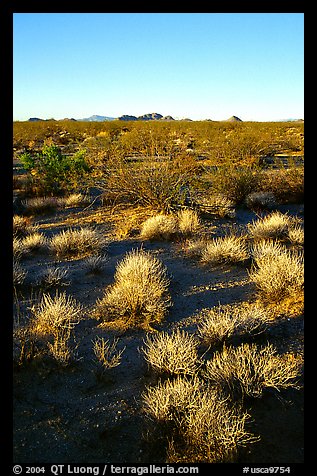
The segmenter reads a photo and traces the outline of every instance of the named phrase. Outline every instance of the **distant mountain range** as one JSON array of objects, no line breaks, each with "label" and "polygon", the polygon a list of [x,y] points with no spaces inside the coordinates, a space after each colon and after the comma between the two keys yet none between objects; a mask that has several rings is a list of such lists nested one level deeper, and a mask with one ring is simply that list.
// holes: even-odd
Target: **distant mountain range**
[{"label": "distant mountain range", "polygon": [[[176,120],[171,115],[163,116],[158,113],[150,113],[139,116],[129,115],[123,115],[119,117],[114,117],[98,115],[93,115],[89,117],[80,119],[68,118],[60,119],[60,121],[67,121],[95,122],[114,121],[112,120],[131,121],[172,121]],[[303,122],[303,119],[298,119],[290,118],[288,119],[284,119],[273,121],[271,122]],[[238,117],[233,115],[229,118],[222,121],[224,122],[244,122]],[[51,121],[56,119],[43,119],[35,117],[32,117],[27,120],[31,122],[42,121]],[[177,119],[179,120],[188,121],[192,121],[188,117],[183,119]],[[211,119],[204,119],[207,121],[214,121]]]}]

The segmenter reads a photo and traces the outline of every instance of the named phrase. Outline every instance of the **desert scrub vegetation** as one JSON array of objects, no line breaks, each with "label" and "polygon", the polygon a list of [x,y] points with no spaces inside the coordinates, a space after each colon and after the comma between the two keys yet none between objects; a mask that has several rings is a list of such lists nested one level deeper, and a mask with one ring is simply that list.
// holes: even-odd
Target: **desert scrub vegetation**
[{"label": "desert scrub vegetation", "polygon": [[302,362],[300,358],[290,354],[279,355],[272,344],[268,344],[264,347],[260,347],[255,344],[242,344],[237,347],[228,346],[224,345],[221,351],[216,351],[211,360],[206,361],[206,365],[204,373],[204,377],[209,380],[210,385],[218,391],[225,397],[230,397],[234,401],[237,399],[242,399],[246,396],[254,398],[261,397],[265,388],[272,388],[279,391],[291,387],[296,388],[300,374]]},{"label": "desert scrub vegetation", "polygon": [[44,336],[53,334],[57,336],[66,330],[73,329],[83,317],[84,310],[83,306],[74,299],[71,295],[67,295],[66,292],[62,292],[56,291],[54,298],[49,294],[44,294],[39,304],[32,307],[33,319],[33,328],[36,333]]},{"label": "desert scrub vegetation", "polygon": [[243,263],[249,258],[249,254],[245,239],[241,236],[232,234],[223,237],[219,237],[208,241],[201,253],[201,262],[207,265],[216,266],[226,264],[232,264]]},{"label": "desert scrub vegetation", "polygon": [[[284,241],[290,241],[289,234],[294,237],[293,238],[297,236],[297,241],[300,237],[299,232],[299,227],[298,218],[290,217],[288,214],[279,212],[280,211],[275,211],[263,217],[253,221],[247,225],[248,230],[250,237],[254,240],[263,240],[274,239]],[[296,232],[293,232],[295,227]]]},{"label": "desert scrub vegetation", "polygon": [[195,200],[197,202],[196,205],[200,213],[207,217],[219,218],[223,218],[227,217],[230,218],[234,218],[235,214],[235,206],[234,202],[221,193],[216,193],[212,191],[208,193],[202,193],[197,196]]},{"label": "desert scrub vegetation", "polygon": [[262,191],[256,191],[247,195],[245,199],[245,205],[249,208],[256,211],[261,210],[269,210],[274,208],[277,206],[277,202],[275,197],[273,193],[269,191],[266,192]]},{"label": "desert scrub vegetation", "polygon": [[20,161],[25,169],[30,175],[39,195],[45,194],[54,195],[66,190],[72,190],[78,185],[79,181],[83,181],[91,169],[85,159],[85,150],[78,151],[70,157],[66,155],[62,154],[61,148],[56,145],[45,143],[40,151],[33,152],[25,151],[19,156]]},{"label": "desert scrub vegetation", "polygon": [[179,376],[172,380],[168,379],[153,387],[148,387],[143,394],[144,410],[150,419],[159,426],[167,441],[168,448],[167,455],[167,462],[206,462],[211,463],[234,462],[240,448],[256,441],[255,437],[245,429],[245,424],[249,418],[248,414],[237,407],[229,407],[224,399],[219,398],[217,394],[209,389],[195,376],[191,379]]},{"label": "desert scrub vegetation", "polygon": [[87,274],[101,274],[105,266],[108,262],[109,261],[109,257],[104,253],[100,253],[102,254],[96,254],[89,256],[85,259],[83,264],[86,270]]},{"label": "desert scrub vegetation", "polygon": [[140,235],[141,239],[156,240],[169,240],[178,237],[189,237],[198,232],[201,224],[196,210],[184,209],[175,214],[161,214],[148,218],[141,226]]},{"label": "desert scrub vegetation", "polygon": [[259,303],[248,303],[229,304],[225,305],[220,304],[210,309],[204,309],[197,314],[198,332],[199,337],[205,345],[212,346],[221,343],[234,336],[247,334],[250,335],[256,335],[265,331],[272,320],[271,312]]},{"label": "desert scrub vegetation", "polygon": [[253,251],[253,264],[249,273],[250,280],[254,282],[258,293],[259,298],[263,301],[272,302],[277,302],[284,298],[290,296],[294,297],[302,295],[304,284],[304,260],[303,253],[281,248],[274,249],[274,244],[266,245],[267,249],[263,251],[259,250]]},{"label": "desert scrub vegetation", "polygon": [[24,199],[22,202],[23,209],[25,214],[34,215],[38,215],[43,214],[50,213],[56,210],[60,205],[60,201],[58,197],[48,196],[43,196],[39,197],[33,197]]},{"label": "desert scrub vegetation", "polygon": [[17,214],[13,216],[13,237],[16,238],[20,239],[37,231],[38,231],[38,226],[34,224],[32,224],[29,218],[24,216],[18,215]]},{"label": "desert scrub vegetation", "polygon": [[68,276],[68,269],[57,266],[52,265],[48,265],[40,277],[38,283],[41,286],[45,289],[61,286],[67,286],[71,283],[66,279]]},{"label": "desert scrub vegetation", "polygon": [[36,252],[38,251],[47,249],[48,243],[48,241],[46,237],[43,233],[38,232],[34,232],[34,233],[28,235],[21,239],[20,248],[21,246],[21,252],[23,256],[28,254],[29,253]]},{"label": "desert scrub vegetation", "polygon": [[13,286],[18,286],[23,284],[27,274],[27,270],[22,266],[19,260],[19,259],[14,258],[13,261]]},{"label": "desert scrub vegetation", "polygon": [[236,206],[243,203],[248,195],[258,190],[261,178],[261,170],[251,167],[239,167],[228,164],[225,166],[219,167],[210,172],[210,180],[212,185],[212,189],[214,193],[223,195]]},{"label": "desert scrub vegetation", "polygon": [[97,370],[97,374],[100,376],[104,375],[107,370],[113,368],[117,367],[121,362],[122,355],[125,350],[125,347],[119,351],[117,347],[119,340],[118,338],[114,339],[111,343],[107,340],[102,337],[97,336],[92,342],[93,344],[93,350],[95,358],[95,361],[98,366]]},{"label": "desert scrub vegetation", "polygon": [[87,255],[95,254],[96,252],[100,251],[106,247],[106,241],[103,235],[95,229],[86,227],[81,227],[77,229],[70,228],[59,233],[52,237],[50,244],[50,249],[58,258],[73,257],[83,257]]},{"label": "desert scrub vegetation", "polygon": [[268,170],[263,172],[263,176],[259,187],[262,192],[269,192],[273,194],[277,202],[281,204],[294,203],[302,203],[304,200],[304,167],[295,167],[293,166],[287,169]]},{"label": "desert scrub vegetation", "polygon": [[108,201],[115,203],[125,202],[147,206],[151,206],[162,212],[167,213],[185,203],[187,196],[187,188],[188,184],[194,175],[197,164],[193,159],[187,158],[183,160],[165,160],[158,158],[155,160],[144,160],[140,163],[136,163],[125,160],[111,164],[105,173],[104,181],[105,197]]},{"label": "desert scrub vegetation", "polygon": [[148,336],[144,341],[144,345],[141,349],[150,367],[155,371],[161,374],[170,375],[194,375],[197,371],[199,367],[199,361],[197,353],[198,343],[199,343],[195,337],[182,330],[177,329],[170,334],[166,332],[160,332],[152,336]]},{"label": "desert scrub vegetation", "polygon": [[112,321],[119,323],[124,326],[139,326],[147,328],[153,323],[162,321],[171,303],[170,298],[168,293],[169,281],[166,268],[159,259],[141,249],[129,251],[126,255],[117,265],[114,277],[114,283],[106,289],[103,297],[97,301],[95,312],[98,317],[105,323]]},{"label": "desert scrub vegetation", "polygon": [[56,361],[63,365],[67,365],[74,358],[76,358],[76,347],[71,344],[73,336],[73,331],[75,327],[83,317],[84,311],[83,306],[79,303],[70,295],[56,291],[54,298],[49,294],[43,294],[42,298],[39,304],[32,307],[32,317],[30,327],[34,336],[38,339],[42,339],[46,340],[48,351]]}]

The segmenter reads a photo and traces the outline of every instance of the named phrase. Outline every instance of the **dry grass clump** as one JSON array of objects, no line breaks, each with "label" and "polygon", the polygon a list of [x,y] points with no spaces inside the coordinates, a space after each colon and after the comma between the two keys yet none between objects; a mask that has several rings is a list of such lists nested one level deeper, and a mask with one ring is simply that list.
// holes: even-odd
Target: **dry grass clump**
[{"label": "dry grass clump", "polygon": [[84,262],[84,263],[87,273],[96,274],[97,274],[101,273],[105,265],[108,261],[109,257],[105,254],[97,254],[87,257]]},{"label": "dry grass clump", "polygon": [[83,307],[70,295],[67,296],[65,292],[61,293],[57,291],[54,297],[48,294],[43,294],[42,300],[38,306],[34,306],[32,309],[34,317],[33,320],[33,329],[37,334],[45,336],[50,335],[59,336],[66,331],[71,330],[76,326],[83,316]]},{"label": "dry grass clump", "polygon": [[161,214],[147,219],[141,226],[140,236],[142,239],[157,240],[169,240],[174,238],[177,236],[191,236],[199,230],[200,226],[200,221],[196,211],[188,209],[184,209],[175,214]]},{"label": "dry grass clump", "polygon": [[299,376],[301,365],[301,359],[295,358],[293,354],[278,355],[272,344],[269,344],[264,347],[259,347],[254,344],[243,344],[236,348],[224,346],[221,352],[215,352],[212,359],[206,362],[206,367],[204,375],[209,381],[212,386],[225,396],[231,396],[234,400],[246,396],[257,398],[262,396],[264,388],[273,388],[277,390],[284,389],[290,387],[296,387],[297,380]]},{"label": "dry grass clump", "polygon": [[45,250],[47,247],[47,239],[44,234],[38,232],[34,232],[34,233],[26,235],[25,237],[21,238],[13,237],[13,254],[16,260],[24,257],[31,253]]},{"label": "dry grass clump", "polygon": [[141,249],[128,252],[123,260],[117,265],[114,280],[114,284],[108,287],[105,292],[103,298],[97,301],[96,309],[96,313],[104,322],[115,321],[119,322],[124,326],[136,326],[147,327],[154,322],[160,322],[166,314],[168,308],[171,304],[168,292],[169,280],[167,276],[167,271],[163,264],[155,257]]},{"label": "dry grass clump", "polygon": [[203,309],[197,316],[198,320],[198,335],[206,345],[215,345],[235,335],[241,335],[246,334],[255,335],[265,331],[272,318],[269,311],[264,307],[258,303],[239,303],[237,304],[219,305],[210,309]]},{"label": "dry grass clump", "polygon": [[79,322],[83,315],[83,307],[71,296],[67,296],[66,293],[56,293],[55,297],[52,297],[48,294],[44,294],[39,305],[32,308],[33,313],[32,328],[33,334],[39,337],[53,338],[51,343],[50,339],[47,343],[48,351],[57,361],[63,365],[67,365],[75,355],[75,350],[70,344],[74,328]]},{"label": "dry grass clump", "polygon": [[168,429],[168,441],[169,445],[167,458],[169,462],[232,462],[236,458],[239,448],[257,440],[245,430],[245,424],[249,417],[248,413],[243,413],[235,407],[229,408],[224,399],[219,399],[216,393],[204,388],[201,382],[197,377],[190,379],[178,376],[175,380],[167,379],[164,383],[160,383],[155,387],[149,387],[143,395],[144,409],[148,416],[163,428]]},{"label": "dry grass clump", "polygon": [[280,242],[281,241],[275,240],[262,240],[254,243],[250,248],[250,253],[252,258],[255,262],[259,262],[264,259],[268,258],[273,259],[277,256],[279,256],[287,251],[287,247]]},{"label": "dry grass clump", "polygon": [[185,236],[190,236],[194,234],[199,231],[201,224],[198,214],[195,210],[188,209],[184,209],[180,211],[179,211],[177,215],[178,221],[178,227],[181,234]]},{"label": "dry grass clump", "polygon": [[44,288],[48,288],[60,286],[66,286],[70,284],[70,282],[66,280],[66,278],[68,274],[68,269],[63,269],[57,266],[48,266],[42,275],[40,279],[39,284],[43,286]]},{"label": "dry grass clump", "polygon": [[75,257],[89,255],[98,252],[105,247],[105,239],[96,229],[80,227],[79,229],[73,229],[71,228],[63,231],[53,237],[50,243],[50,249],[55,253],[58,258],[67,257]]},{"label": "dry grass clump", "polygon": [[178,232],[178,225],[177,216],[173,215],[162,214],[151,217],[144,222],[141,227],[140,237],[143,239],[156,240],[169,240],[173,238]]},{"label": "dry grass clump", "polygon": [[24,269],[18,259],[13,259],[13,285],[15,286],[23,284],[26,276],[27,274],[27,270]]},{"label": "dry grass clump", "polygon": [[38,214],[47,213],[52,211],[59,207],[60,202],[58,197],[46,196],[42,197],[35,197],[24,200],[22,203],[26,212],[32,214]]},{"label": "dry grass clump", "polygon": [[242,262],[247,260],[249,256],[246,244],[244,238],[240,236],[228,235],[228,236],[216,238],[208,242],[206,246],[203,250],[201,256],[201,261],[205,264],[211,265],[213,266],[225,264],[234,264]]},{"label": "dry grass clump", "polygon": [[275,211],[266,216],[255,221],[247,225],[250,236],[252,238],[255,240],[276,239],[287,241],[288,239],[290,229],[297,225],[297,220],[289,216],[278,211]]},{"label": "dry grass clump", "polygon": [[203,238],[198,238],[196,239],[187,240],[184,250],[189,257],[194,258],[201,258],[203,252],[207,245],[208,242],[209,241]]},{"label": "dry grass clump", "polygon": [[204,214],[219,218],[234,218],[235,215],[234,202],[225,196],[219,193],[214,193],[207,196],[203,196],[199,197],[199,208]]},{"label": "dry grass clump", "polygon": [[38,226],[30,223],[30,218],[19,215],[14,215],[13,218],[13,234],[14,238],[18,238],[19,239],[24,238],[24,237],[37,231],[38,230]]},{"label": "dry grass clump", "polygon": [[144,341],[144,347],[140,350],[144,353],[145,359],[154,370],[162,374],[177,375],[193,375],[197,372],[198,364],[198,359],[197,352],[198,342],[194,337],[186,332],[178,329],[169,335],[167,332],[159,332],[153,336],[149,336]]},{"label": "dry grass clump", "polygon": [[295,253],[288,250],[275,250],[271,244],[271,251],[262,255],[254,255],[254,265],[249,273],[249,277],[255,284],[260,298],[264,300],[277,302],[282,299],[290,295],[297,296],[303,293],[304,279],[304,259],[302,253]]},{"label": "dry grass clump", "polygon": [[64,207],[65,208],[71,208],[83,206],[88,205],[90,202],[90,198],[86,195],[83,194],[79,192],[80,193],[73,193],[67,196],[60,199],[60,205]]},{"label": "dry grass clump", "polygon": [[304,245],[304,230],[302,226],[298,224],[291,227],[288,231],[288,237],[287,235],[288,240],[292,245],[296,246],[300,246],[300,247]]},{"label": "dry grass clump", "polygon": [[27,253],[45,249],[47,246],[47,239],[43,233],[36,232],[31,234],[30,234],[23,238],[21,243],[22,249],[23,254],[29,254]]}]

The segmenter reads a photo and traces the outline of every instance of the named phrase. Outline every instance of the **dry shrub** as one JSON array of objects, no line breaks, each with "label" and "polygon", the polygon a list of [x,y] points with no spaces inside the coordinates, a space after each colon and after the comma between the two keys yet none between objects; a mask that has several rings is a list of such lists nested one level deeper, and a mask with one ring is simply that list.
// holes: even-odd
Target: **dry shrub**
[{"label": "dry shrub", "polygon": [[93,342],[93,351],[97,361],[101,367],[101,371],[102,373],[108,369],[116,367],[121,364],[121,358],[125,348],[118,350],[117,346],[119,339],[114,339],[110,345],[109,340],[105,340],[104,338],[97,337]]},{"label": "dry shrub", "polygon": [[213,190],[217,193],[223,194],[236,205],[243,203],[246,197],[251,193],[258,190],[261,179],[261,171],[248,167],[236,167],[228,165],[228,166],[220,167],[213,171],[211,178]]},{"label": "dry shrub", "polygon": [[90,199],[88,196],[81,193],[73,193],[69,195],[60,199],[60,205],[66,208],[70,208],[84,206],[89,204],[90,203]]},{"label": "dry shrub", "polygon": [[60,202],[58,197],[45,196],[43,197],[36,197],[27,199],[22,202],[26,213],[35,214],[39,214],[51,212],[59,207]]},{"label": "dry shrub", "polygon": [[252,222],[253,223],[248,224],[248,230],[250,235],[254,240],[273,239],[277,239],[286,241],[288,238],[290,228],[291,229],[297,224],[295,219],[289,216],[278,211],[275,211],[264,217]]},{"label": "dry shrub", "polygon": [[163,423],[171,421],[175,424],[180,423],[181,415],[187,413],[193,405],[201,391],[201,382],[196,375],[191,379],[179,376],[172,380],[170,378],[154,387],[148,387],[146,391],[142,394],[144,405],[144,410],[149,417],[155,421]]},{"label": "dry shrub", "polygon": [[44,294],[39,305],[32,308],[33,313],[33,317],[31,325],[33,336],[48,338],[47,347],[50,354],[62,365],[67,365],[75,355],[75,349],[70,343],[73,336],[73,330],[82,318],[83,314],[83,307],[71,296],[66,296],[66,293],[56,293],[55,297],[52,297],[48,294]]},{"label": "dry shrub", "polygon": [[199,196],[198,202],[199,201],[198,205],[200,210],[204,215],[219,218],[234,218],[235,215],[234,202],[228,198],[224,195],[219,193],[211,193],[213,194]]},{"label": "dry shrub", "polygon": [[197,377],[190,379],[179,376],[174,380],[167,379],[164,383],[160,383],[155,387],[149,387],[143,395],[144,409],[148,416],[168,432],[167,436],[169,445],[167,458],[169,462],[232,462],[236,457],[239,448],[255,441],[254,437],[245,430],[245,424],[249,417],[247,413],[243,413],[236,407],[229,408],[225,400],[219,398],[217,394],[208,389],[204,389],[202,384]]},{"label": "dry shrub", "polygon": [[212,359],[206,362],[205,376],[209,381],[212,386],[225,396],[230,396],[233,400],[247,396],[255,398],[261,397],[265,388],[273,388],[279,390],[291,387],[296,387],[297,380],[299,377],[301,365],[301,359],[295,358],[293,354],[278,355],[273,345],[269,344],[264,347],[259,347],[254,344],[243,344],[236,348],[224,346],[221,352],[216,351]]},{"label": "dry shrub", "polygon": [[271,170],[266,172],[261,181],[261,189],[265,192],[272,192],[279,203],[302,203],[304,200],[304,167],[292,167],[288,169]]},{"label": "dry shrub", "polygon": [[247,260],[249,256],[245,241],[242,236],[228,235],[228,236],[216,238],[208,242],[206,246],[203,250],[201,255],[201,259],[203,263],[214,266],[218,265],[227,264],[235,264]]},{"label": "dry shrub", "polygon": [[206,345],[212,345],[217,344],[235,335],[239,335],[246,334],[255,335],[265,331],[269,323],[272,319],[270,312],[264,307],[258,303],[239,303],[237,304],[219,305],[210,309],[204,309],[197,314],[198,322],[198,335]]},{"label": "dry shrub", "polygon": [[71,337],[71,333],[70,329],[68,329],[62,333],[53,336],[53,342],[48,342],[47,344],[49,353],[51,354],[54,359],[62,365],[65,366],[69,364],[71,360],[76,357],[75,347],[74,349],[70,344]]},{"label": "dry shrub", "polygon": [[19,239],[24,238],[24,237],[37,231],[38,227],[37,225],[31,224],[30,219],[26,217],[19,215],[14,215],[13,218],[13,235],[14,237]]},{"label": "dry shrub", "polygon": [[47,246],[47,239],[44,234],[37,232],[30,234],[23,238],[21,243],[22,251],[23,254],[29,254],[27,253],[45,249]]},{"label": "dry shrub", "polygon": [[25,270],[17,259],[14,259],[13,262],[13,285],[15,286],[23,284],[24,281],[27,274],[27,270]]},{"label": "dry shrub", "polygon": [[199,221],[198,213],[194,210],[188,209],[184,209],[180,211],[179,211],[177,216],[178,220],[178,226],[180,233],[184,236],[190,236],[194,234],[199,231],[201,224],[200,219]]},{"label": "dry shrub", "polygon": [[304,245],[304,230],[302,226],[298,224],[291,227],[288,231],[288,241],[294,246],[298,246],[300,247]]},{"label": "dry shrub", "polygon": [[102,299],[97,301],[96,310],[96,315],[104,321],[119,321],[124,326],[136,326],[147,327],[154,322],[160,322],[166,314],[168,308],[171,304],[168,292],[169,280],[167,276],[167,271],[159,259],[141,249],[128,252],[125,257],[117,266],[114,278],[114,284],[108,287]]},{"label": "dry shrub", "polygon": [[172,375],[194,375],[196,372],[199,365],[197,353],[198,342],[193,336],[184,331],[178,329],[169,335],[167,332],[160,332],[152,336],[148,336],[146,340],[144,340],[144,346],[142,349],[146,360],[153,369],[160,373]]},{"label": "dry shrub", "polygon": [[99,251],[106,245],[105,238],[97,230],[89,228],[80,227],[79,229],[67,229],[54,236],[51,240],[50,245],[51,250],[55,253],[57,257],[75,257],[89,255]]},{"label": "dry shrub", "polygon": [[57,291],[54,297],[52,297],[48,294],[43,294],[42,300],[38,306],[34,306],[32,309],[34,315],[33,322],[33,328],[36,333],[43,336],[52,335],[57,337],[66,334],[76,326],[81,319],[83,314],[83,307],[71,296],[67,296],[65,292],[61,293]]},{"label": "dry shrub", "polygon": [[67,277],[68,273],[68,269],[63,269],[57,266],[48,266],[42,275],[39,284],[40,284],[45,288],[49,288],[59,286],[66,286],[70,284],[65,278]]},{"label": "dry shrub", "polygon": [[87,257],[84,262],[84,265],[87,271],[87,273],[96,274],[97,274],[101,273],[105,265],[108,261],[108,256],[104,254],[98,254]]},{"label": "dry shrub", "polygon": [[178,212],[177,215],[171,214],[162,214],[151,217],[142,224],[140,236],[142,239],[157,240],[169,240],[174,238],[177,236],[190,236],[198,231],[200,226],[200,221],[196,211],[188,209],[185,209]]},{"label": "dry shrub", "polygon": [[108,175],[105,186],[107,195],[112,198],[115,203],[123,202],[136,203],[147,206],[152,206],[165,213],[169,212],[179,205],[183,204],[185,200],[184,189],[186,185],[192,178],[197,166],[195,160],[190,158],[186,158],[171,160],[167,160],[157,157],[156,160],[144,160],[137,165],[128,161],[122,161],[118,163],[118,158],[113,159],[113,170]]},{"label": "dry shrub", "polygon": [[174,215],[160,214],[162,215],[157,215],[148,219],[142,224],[140,236],[142,239],[157,240],[168,240],[173,238],[178,232],[178,226],[177,217]]},{"label": "dry shrub", "polygon": [[303,293],[304,279],[304,259],[302,253],[295,253],[288,250],[284,250],[275,252],[271,251],[272,252],[254,257],[254,265],[249,273],[249,277],[255,284],[260,298],[266,301],[272,301],[276,302],[290,295],[298,296]]}]

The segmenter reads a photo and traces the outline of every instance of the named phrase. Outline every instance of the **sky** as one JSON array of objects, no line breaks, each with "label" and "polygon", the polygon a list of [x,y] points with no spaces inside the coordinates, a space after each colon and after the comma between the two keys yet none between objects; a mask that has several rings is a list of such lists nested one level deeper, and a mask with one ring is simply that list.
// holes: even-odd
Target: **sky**
[{"label": "sky", "polygon": [[235,115],[245,121],[271,121],[292,118],[304,118],[304,13],[13,13],[13,119],[23,121],[33,117],[62,119],[66,117],[78,119],[95,115],[118,117],[124,114],[137,116],[153,112],[180,118],[223,120]]}]

